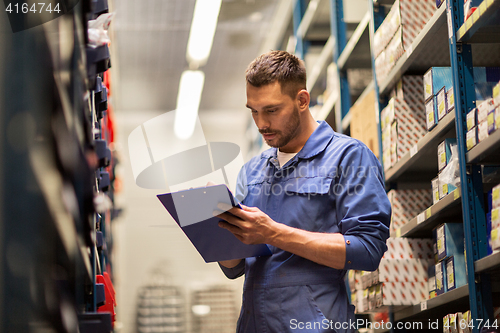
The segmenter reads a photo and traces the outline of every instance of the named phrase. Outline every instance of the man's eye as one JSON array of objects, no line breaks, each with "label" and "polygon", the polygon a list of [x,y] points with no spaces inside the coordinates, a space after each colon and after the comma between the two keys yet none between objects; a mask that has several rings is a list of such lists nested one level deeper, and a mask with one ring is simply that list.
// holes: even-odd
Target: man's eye
[{"label": "man's eye", "polygon": [[266,112],[271,113],[273,113],[277,111],[276,109],[270,109]]}]

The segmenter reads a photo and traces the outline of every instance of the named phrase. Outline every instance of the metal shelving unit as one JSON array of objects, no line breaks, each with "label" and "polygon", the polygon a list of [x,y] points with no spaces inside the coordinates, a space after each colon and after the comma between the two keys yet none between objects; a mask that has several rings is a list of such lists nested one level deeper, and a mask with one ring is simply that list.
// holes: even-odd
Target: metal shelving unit
[{"label": "metal shelving unit", "polygon": [[[95,102],[96,76],[104,71],[103,60],[109,66],[109,59],[101,59],[98,73],[89,74],[91,66],[97,72],[97,63],[90,60],[89,53],[96,51],[87,49],[87,22],[107,10],[107,0],[73,2],[58,18],[13,34],[14,25],[8,26],[8,17],[0,18],[0,58],[4,69],[0,74],[1,97],[0,107],[4,122],[0,121],[1,131],[8,134],[0,142],[0,207],[0,226],[1,232],[0,251],[7,260],[0,260],[0,332],[48,331],[81,332],[112,332],[112,314],[98,311],[107,296],[95,275],[111,270],[107,266],[112,244],[96,249],[96,230],[104,230],[104,225],[95,225],[96,205],[94,199],[102,180],[96,179],[96,170],[102,171],[107,165],[101,165],[101,157],[95,143],[96,136],[105,125],[99,125],[94,113],[108,109],[106,88],[99,86],[100,98]],[[111,213],[101,223],[109,222]],[[9,23],[24,23],[17,19]],[[35,21],[24,20],[28,25]]]},{"label": "metal shelving unit", "polygon": [[[467,256],[468,280],[470,307],[472,318],[485,319],[493,319],[493,301],[491,281],[489,275],[475,271],[475,262],[487,255],[487,244],[486,208],[483,198],[483,188],[481,172],[481,165],[469,162],[475,158],[468,158],[466,146],[466,115],[475,105],[475,91],[469,88],[474,86],[474,81],[471,75],[473,64],[473,55],[475,51],[470,44],[473,40],[474,32],[469,23],[461,24],[464,20],[463,1],[455,0],[448,0],[446,6],[449,19],[449,38],[451,65],[454,69],[453,74],[453,84],[455,91],[455,99],[457,138],[462,189],[462,209],[464,225],[465,245]],[[479,23],[488,21],[485,17],[491,15],[492,11],[485,10],[483,19],[472,18],[479,28]],[[457,44],[459,31],[471,32],[466,37],[463,33],[459,44]],[[487,0],[482,3],[493,5],[500,2]],[[472,332],[479,332],[479,328],[474,327]],[[476,16],[482,17],[480,10]]]},{"label": "metal shelving unit", "polygon": [[[330,0],[331,33],[311,73],[308,89],[312,90],[323,78],[326,67],[332,57],[336,64],[340,80],[339,91],[329,96],[319,113],[320,119],[335,120],[338,131],[345,132],[349,129],[350,116],[348,112],[352,101],[347,98],[350,94],[345,72],[352,68],[373,68],[373,81],[361,95],[374,88],[377,101],[375,106],[380,124],[379,113],[387,103],[389,93],[403,74],[422,74],[431,67],[450,66],[454,67],[455,110],[439,121],[437,126],[423,137],[393,166],[385,172],[385,180],[388,188],[426,183],[430,187],[430,182],[437,174],[437,146],[446,138],[457,137],[460,160],[461,182],[462,186],[412,219],[392,236],[415,237],[430,237],[432,228],[445,221],[463,220],[466,237],[468,284],[417,305],[408,307],[389,307],[395,321],[406,319],[439,318],[450,312],[471,309],[473,318],[491,319],[492,293],[489,273],[500,271],[500,254],[486,255],[486,230],[482,180],[479,164],[500,164],[500,131],[495,132],[467,153],[465,149],[465,115],[475,104],[475,96],[471,90],[464,89],[473,85],[470,73],[473,66],[500,66],[500,0],[484,0],[480,7],[463,25],[463,0],[449,0],[438,9],[382,81],[378,85],[374,68],[374,56],[370,47],[375,32],[384,18],[384,12],[380,7],[394,4],[394,0],[369,1],[369,10],[347,40],[346,27],[343,23],[342,0]],[[309,1],[309,8],[302,12],[302,21],[296,31],[298,39],[307,39],[318,15],[319,8],[325,5],[325,0]],[[382,152],[381,134],[379,130],[380,153]]]},{"label": "metal shelving unit", "polygon": [[[485,272],[497,272],[500,265],[500,254],[486,255],[486,235],[485,206],[483,200],[483,188],[480,164],[500,164],[500,131],[495,132],[467,153],[465,146],[465,114],[475,106],[475,90],[468,88],[474,85],[471,74],[473,66],[498,66],[500,62],[498,54],[500,37],[499,12],[500,0],[485,0],[476,11],[463,25],[463,0],[447,0],[435,13],[395,65],[384,80],[375,86],[378,110],[382,110],[386,103],[388,94],[402,75],[406,73],[422,74],[431,67],[440,66],[452,66],[454,75],[453,82],[455,93],[455,111],[447,115],[406,154],[392,167],[385,172],[385,179],[389,188],[395,188],[403,183],[429,181],[437,175],[437,146],[444,138],[457,137],[460,160],[460,175],[462,187],[456,190],[411,220],[391,236],[418,237],[429,237],[432,229],[442,222],[462,220],[464,225],[467,255],[468,285],[449,292],[418,305],[404,309],[392,309],[395,321],[412,318],[438,317],[454,311],[470,308],[473,318],[492,319],[492,291],[490,279],[493,275]],[[393,1],[384,0],[371,4],[372,18],[370,24],[370,34],[373,35],[383,17],[377,6],[381,4],[390,5]],[[478,332],[477,326],[473,332]]]},{"label": "metal shelving unit", "polygon": [[[343,0],[315,0],[309,2],[307,8],[303,9],[305,4],[298,0],[294,9],[295,17],[299,17],[301,9],[303,13],[301,20],[295,19],[294,24],[298,26],[295,30],[295,37],[297,41],[301,40],[306,42],[312,38],[318,39],[318,31],[314,25],[325,26],[325,13],[330,11],[329,22],[331,30],[318,58],[308,76],[308,89],[311,93],[325,78],[326,68],[331,61],[337,64],[339,83],[339,90],[333,93],[324,101],[322,106],[316,115],[316,119],[325,120],[331,124],[336,123],[335,129],[339,132],[346,133],[350,125],[350,117],[349,112],[352,98],[347,80],[347,70],[361,68],[371,68],[371,59],[369,55],[369,39],[368,28],[370,17],[368,12],[350,34],[351,38],[347,39],[348,31],[343,19]],[[305,55],[297,47],[295,52],[299,55]]]}]

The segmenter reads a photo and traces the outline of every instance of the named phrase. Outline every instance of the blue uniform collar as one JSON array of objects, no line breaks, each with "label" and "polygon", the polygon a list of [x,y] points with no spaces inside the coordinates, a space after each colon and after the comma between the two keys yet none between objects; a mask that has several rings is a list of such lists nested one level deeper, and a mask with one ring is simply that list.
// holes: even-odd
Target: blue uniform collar
[{"label": "blue uniform collar", "polygon": [[[327,146],[331,140],[334,134],[333,129],[324,121],[318,121],[319,125],[311,135],[301,150],[297,154],[294,158],[308,159],[315,156],[324,151]],[[268,159],[271,158],[277,158],[277,148],[272,148],[262,153],[262,158]]]}]

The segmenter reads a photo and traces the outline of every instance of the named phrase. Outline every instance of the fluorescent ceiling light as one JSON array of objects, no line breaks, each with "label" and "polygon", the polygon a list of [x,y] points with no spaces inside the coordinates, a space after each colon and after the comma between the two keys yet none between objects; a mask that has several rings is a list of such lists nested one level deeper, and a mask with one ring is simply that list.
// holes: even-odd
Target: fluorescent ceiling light
[{"label": "fluorescent ceiling light", "polygon": [[194,65],[203,66],[206,62],[210,54],[216,28],[221,4],[221,0],[197,0],[195,5],[193,18],[191,26],[187,49],[187,57],[189,62]]},{"label": "fluorescent ceiling light", "polygon": [[204,83],[204,73],[201,71],[192,71],[188,70],[183,72],[180,80],[179,89],[177,100],[177,107],[175,112],[174,131],[177,137],[181,139],[187,139],[192,136],[195,126]]}]

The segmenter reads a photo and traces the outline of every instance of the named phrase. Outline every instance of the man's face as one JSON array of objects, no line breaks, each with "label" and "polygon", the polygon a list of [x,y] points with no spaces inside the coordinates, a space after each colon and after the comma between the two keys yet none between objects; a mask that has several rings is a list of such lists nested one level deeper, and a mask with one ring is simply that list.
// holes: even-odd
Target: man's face
[{"label": "man's face", "polygon": [[297,102],[288,95],[281,92],[281,86],[277,81],[268,85],[260,87],[255,87],[247,83],[247,107],[251,110],[254,121],[267,144],[272,147],[279,148],[286,147],[296,136],[300,128],[300,117]]}]

